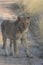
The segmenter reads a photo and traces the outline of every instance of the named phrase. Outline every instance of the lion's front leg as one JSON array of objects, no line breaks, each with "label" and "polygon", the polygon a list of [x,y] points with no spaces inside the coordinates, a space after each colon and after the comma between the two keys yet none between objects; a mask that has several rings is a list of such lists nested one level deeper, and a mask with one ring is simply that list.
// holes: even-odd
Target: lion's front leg
[{"label": "lion's front leg", "polygon": [[18,57],[19,53],[18,48],[18,40],[14,40],[13,43],[13,48],[14,46],[13,51],[13,55],[14,57]]},{"label": "lion's front leg", "polygon": [[25,50],[26,54],[27,56],[29,51],[28,48],[27,39],[24,37],[22,37],[21,42],[21,43],[23,46]]},{"label": "lion's front leg", "polygon": [[27,41],[27,38],[25,34],[22,36],[21,42],[23,45],[24,46],[27,57],[32,57],[32,54],[30,53]]}]

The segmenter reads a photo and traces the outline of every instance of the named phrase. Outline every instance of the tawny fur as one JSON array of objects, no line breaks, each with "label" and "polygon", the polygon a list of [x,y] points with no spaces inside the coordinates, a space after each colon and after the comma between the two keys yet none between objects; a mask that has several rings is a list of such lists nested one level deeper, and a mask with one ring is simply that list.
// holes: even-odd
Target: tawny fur
[{"label": "tawny fur", "polygon": [[[24,45],[25,49],[25,50],[27,53],[28,55],[28,49],[27,40],[25,34],[25,33],[29,31],[28,30],[30,23],[30,17],[18,17],[16,21],[14,22],[10,22],[10,20],[4,20],[1,25],[2,34],[3,38],[3,48],[6,49],[6,41],[8,37],[10,40],[10,46],[11,48],[12,44],[13,41],[14,50],[13,48],[14,52],[13,50],[13,56],[15,51],[15,55],[18,56],[18,40],[20,39],[22,44]],[[6,51],[5,50],[5,52],[6,52]]]}]

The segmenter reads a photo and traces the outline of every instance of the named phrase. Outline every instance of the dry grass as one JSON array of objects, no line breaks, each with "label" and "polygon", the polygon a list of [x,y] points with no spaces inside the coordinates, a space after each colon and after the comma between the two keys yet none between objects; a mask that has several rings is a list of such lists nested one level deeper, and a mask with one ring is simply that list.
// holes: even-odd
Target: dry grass
[{"label": "dry grass", "polygon": [[[31,22],[33,23],[32,24],[31,26],[33,33],[35,33],[35,36],[37,36],[35,37],[39,43],[40,42],[40,43],[43,42],[43,0],[26,0],[26,1],[25,0],[18,0],[18,3],[19,4],[22,11],[20,11],[22,15],[23,13],[25,14],[25,13],[30,13],[30,15],[32,16]],[[38,24],[37,24],[38,21]],[[38,30],[39,27],[39,30]],[[35,24],[33,25],[33,24]],[[33,27],[32,26],[33,26]]]},{"label": "dry grass", "polygon": [[42,9],[43,7],[43,0],[31,0],[33,1],[29,0],[24,1],[26,0],[18,0],[18,2],[17,2],[20,6],[24,6],[25,11],[32,13],[34,13]]}]

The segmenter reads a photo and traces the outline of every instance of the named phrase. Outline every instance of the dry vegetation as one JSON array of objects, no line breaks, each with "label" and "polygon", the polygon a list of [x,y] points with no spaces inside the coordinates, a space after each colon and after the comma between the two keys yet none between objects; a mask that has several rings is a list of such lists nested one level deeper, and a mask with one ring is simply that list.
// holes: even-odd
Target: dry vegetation
[{"label": "dry vegetation", "polygon": [[31,18],[30,30],[34,35],[35,40],[39,43],[42,43],[43,41],[43,0],[18,0],[17,3],[19,5],[20,9],[19,8],[20,15],[28,14],[32,17]]}]

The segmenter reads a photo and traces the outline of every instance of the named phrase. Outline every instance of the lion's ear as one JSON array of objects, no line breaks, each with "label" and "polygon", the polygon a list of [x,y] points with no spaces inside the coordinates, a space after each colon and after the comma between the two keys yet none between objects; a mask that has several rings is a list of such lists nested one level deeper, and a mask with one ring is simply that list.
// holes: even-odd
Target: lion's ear
[{"label": "lion's ear", "polygon": [[20,16],[19,15],[17,19],[18,19],[19,22],[20,20]]}]

